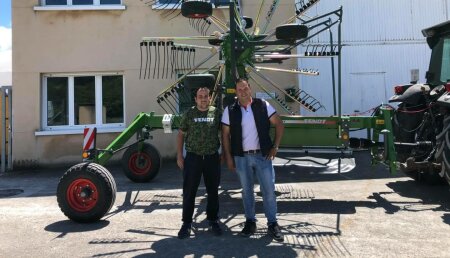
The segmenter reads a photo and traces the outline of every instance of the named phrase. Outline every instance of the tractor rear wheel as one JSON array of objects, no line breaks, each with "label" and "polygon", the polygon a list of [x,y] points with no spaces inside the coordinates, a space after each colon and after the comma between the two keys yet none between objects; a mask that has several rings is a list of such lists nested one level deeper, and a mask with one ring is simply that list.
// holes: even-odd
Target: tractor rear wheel
[{"label": "tractor rear wheel", "polygon": [[57,202],[62,212],[71,220],[84,223],[98,221],[110,210],[114,203],[117,189],[115,181],[110,172],[101,165],[93,163],[81,163],[71,167],[61,178],[57,188]]},{"label": "tractor rear wheel", "polygon": [[138,144],[133,145],[126,150],[122,157],[122,167],[126,176],[133,182],[148,182],[155,178],[159,171],[161,163],[160,159],[160,155],[156,148],[151,145],[152,144],[144,143],[140,151]]},{"label": "tractor rear wheel", "polygon": [[440,176],[444,177],[450,185],[450,115],[447,115],[444,119],[443,128],[442,132],[437,135],[436,138],[437,146],[437,150],[435,155],[436,161],[441,163],[442,167],[441,168]]}]

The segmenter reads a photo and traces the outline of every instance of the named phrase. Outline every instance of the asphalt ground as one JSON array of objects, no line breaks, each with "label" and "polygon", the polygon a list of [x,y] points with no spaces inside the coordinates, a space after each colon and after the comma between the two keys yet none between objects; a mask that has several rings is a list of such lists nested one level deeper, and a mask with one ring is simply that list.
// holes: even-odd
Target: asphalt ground
[{"label": "asphalt ground", "polygon": [[65,169],[56,169],[21,171],[0,175],[0,257],[259,257],[450,257],[450,188],[444,185],[432,186],[421,185],[401,175],[392,176],[383,165],[370,166],[370,157],[365,151],[342,160],[341,170],[338,174],[338,160],[335,155],[307,156],[290,156],[286,154],[276,160],[276,185],[279,219],[285,242],[275,242],[266,233],[267,228],[261,198],[257,196],[257,234],[247,239],[237,235],[242,228],[244,219],[238,176],[223,167],[220,194],[220,213],[224,233],[220,238],[207,231],[205,190],[202,183],[198,193],[194,223],[195,230],[190,239],[179,240],[176,236],[181,224],[181,197],[182,176],[174,162],[165,162],[157,177],[150,183],[133,183],[126,178],[119,167],[107,167],[113,174],[117,184],[117,198],[111,211],[101,220],[95,223],[81,224],[68,220],[59,209],[55,196],[57,184]]}]

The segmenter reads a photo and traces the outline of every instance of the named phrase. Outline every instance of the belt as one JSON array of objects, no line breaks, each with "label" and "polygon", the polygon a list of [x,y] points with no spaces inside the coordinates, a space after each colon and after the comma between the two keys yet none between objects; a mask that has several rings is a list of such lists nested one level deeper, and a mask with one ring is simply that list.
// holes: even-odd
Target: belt
[{"label": "belt", "polygon": [[243,151],[244,154],[258,154],[262,152],[258,149],[259,150],[253,150]]},{"label": "belt", "polygon": [[213,156],[219,155],[218,154],[217,152],[212,154],[202,155],[197,154],[192,152],[187,152],[187,154],[188,154],[202,158],[202,159],[209,158]]}]

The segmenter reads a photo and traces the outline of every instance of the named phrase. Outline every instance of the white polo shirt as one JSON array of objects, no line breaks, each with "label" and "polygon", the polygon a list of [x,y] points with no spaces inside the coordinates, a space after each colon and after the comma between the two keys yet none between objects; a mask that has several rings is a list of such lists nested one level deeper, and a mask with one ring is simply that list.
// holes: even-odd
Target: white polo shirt
[{"label": "white polo shirt", "polygon": [[[250,104],[246,107],[240,106],[241,110],[242,118],[242,123],[241,121],[242,129],[243,151],[256,150],[260,149],[259,139],[255,122],[252,110]],[[227,106],[223,113],[221,122],[226,125],[230,126],[229,115],[229,111]],[[266,104],[268,117],[269,119],[276,111],[267,101],[263,100]]]}]

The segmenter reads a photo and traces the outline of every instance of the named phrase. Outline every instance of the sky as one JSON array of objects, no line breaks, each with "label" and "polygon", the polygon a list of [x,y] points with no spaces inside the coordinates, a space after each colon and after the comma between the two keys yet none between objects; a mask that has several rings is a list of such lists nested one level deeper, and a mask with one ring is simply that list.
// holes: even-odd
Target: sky
[{"label": "sky", "polygon": [[11,85],[12,57],[12,51],[11,16],[11,0],[0,0],[0,86],[5,85]]}]

